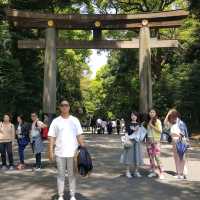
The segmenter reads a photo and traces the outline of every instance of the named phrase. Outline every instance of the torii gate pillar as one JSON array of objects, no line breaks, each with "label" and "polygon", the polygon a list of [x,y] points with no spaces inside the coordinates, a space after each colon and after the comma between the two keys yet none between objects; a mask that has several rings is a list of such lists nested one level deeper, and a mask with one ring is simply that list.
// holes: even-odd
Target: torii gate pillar
[{"label": "torii gate pillar", "polygon": [[150,36],[150,30],[148,26],[148,21],[143,19],[142,24],[143,25],[140,29],[140,33],[139,52],[139,71],[140,87],[139,106],[140,112],[147,113],[152,106],[152,87],[151,68],[151,55]]},{"label": "torii gate pillar", "polygon": [[45,51],[44,70],[44,80],[43,99],[43,112],[49,115],[52,115],[56,113],[56,79],[57,75],[56,56],[56,40],[57,33],[56,35],[56,30],[53,26],[51,27],[46,28],[46,32]]}]

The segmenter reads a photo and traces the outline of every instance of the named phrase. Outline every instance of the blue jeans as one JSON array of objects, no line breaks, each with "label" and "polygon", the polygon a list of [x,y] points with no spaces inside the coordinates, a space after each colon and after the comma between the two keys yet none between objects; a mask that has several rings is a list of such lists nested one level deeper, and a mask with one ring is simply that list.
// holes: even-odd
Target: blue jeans
[{"label": "blue jeans", "polygon": [[23,146],[19,145],[18,151],[19,153],[20,163],[23,164],[24,164],[24,151],[26,147],[27,146]]},{"label": "blue jeans", "polygon": [[24,164],[24,151],[29,142],[29,139],[27,138],[22,138],[18,139],[18,151],[21,165],[22,164]]}]

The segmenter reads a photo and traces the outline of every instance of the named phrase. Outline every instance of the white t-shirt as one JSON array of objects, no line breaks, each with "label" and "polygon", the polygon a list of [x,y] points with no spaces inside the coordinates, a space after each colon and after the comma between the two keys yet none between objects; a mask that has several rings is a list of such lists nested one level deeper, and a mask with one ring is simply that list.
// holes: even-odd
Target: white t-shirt
[{"label": "white t-shirt", "polygon": [[78,147],[77,135],[81,135],[83,132],[80,122],[77,118],[70,115],[67,119],[66,119],[61,116],[58,117],[53,120],[51,124],[49,129],[48,136],[54,137],[56,138],[55,151],[55,155],[59,157],[74,157],[74,155]]},{"label": "white t-shirt", "polygon": [[178,125],[178,123],[177,123],[173,125],[172,125],[170,129],[170,133],[172,134],[176,134],[178,138],[179,134],[180,136],[181,131]]},{"label": "white t-shirt", "polygon": [[101,125],[102,121],[100,118],[98,119],[97,120],[97,124],[100,125]]}]

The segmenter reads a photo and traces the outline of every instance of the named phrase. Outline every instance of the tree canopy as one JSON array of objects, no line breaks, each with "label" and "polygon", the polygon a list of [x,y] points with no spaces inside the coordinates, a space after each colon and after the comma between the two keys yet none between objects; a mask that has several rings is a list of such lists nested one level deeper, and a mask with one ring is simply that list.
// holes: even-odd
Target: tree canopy
[{"label": "tree canopy", "polygon": [[[180,43],[179,48],[173,49],[153,49],[152,54],[153,99],[154,106],[163,117],[169,108],[175,107],[181,112],[183,116],[194,128],[198,128],[200,121],[200,82],[199,78],[200,74],[200,6],[199,1],[173,0],[102,0],[104,1],[94,0],[90,1],[86,0],[76,1],[78,0],[32,0],[28,1],[24,0],[0,0],[0,8],[8,7],[17,9],[58,13],[133,13],[159,11],[178,9],[185,9],[190,11],[190,15],[184,22],[180,29],[151,29],[151,36],[163,39],[172,39],[177,38]],[[76,115],[78,109],[82,108],[84,112],[84,116],[91,115],[99,116],[107,118],[128,118],[131,111],[138,110],[139,93],[138,60],[138,50],[108,50],[108,63],[99,70],[95,78],[91,80],[91,70],[88,64],[88,60],[91,54],[91,50],[84,50],[60,49],[57,53],[58,77],[57,99],[66,98],[71,102],[73,111]],[[44,36],[44,31],[20,29],[14,27],[6,21],[1,10],[0,33],[0,92],[1,96],[0,103],[0,115],[6,112],[17,113],[21,113],[28,115],[31,110],[42,111],[43,70],[44,54],[44,50],[27,50],[17,49],[17,39],[38,38]],[[138,31],[103,31],[103,37],[109,39],[131,39],[138,36]],[[59,37],[66,39],[91,39],[92,36],[90,31],[63,31],[59,31]]]}]

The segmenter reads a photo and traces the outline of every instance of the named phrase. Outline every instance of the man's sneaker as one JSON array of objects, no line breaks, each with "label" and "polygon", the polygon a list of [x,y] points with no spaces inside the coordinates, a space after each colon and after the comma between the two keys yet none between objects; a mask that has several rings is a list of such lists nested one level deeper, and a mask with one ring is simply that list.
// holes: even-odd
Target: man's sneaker
[{"label": "man's sneaker", "polygon": [[41,170],[41,168],[35,168],[36,173],[37,172],[40,172]]},{"label": "man's sneaker", "polygon": [[8,170],[7,166],[2,166],[1,170],[5,171]]},{"label": "man's sneaker", "polygon": [[73,196],[69,199],[72,200],[76,200],[75,196]]},{"label": "man's sneaker", "polygon": [[15,169],[14,166],[10,166],[9,169],[11,171]]},{"label": "man's sneaker", "polygon": [[143,177],[142,176],[137,170],[134,174],[135,177],[139,178]]},{"label": "man's sneaker", "polygon": [[63,196],[61,196],[57,199],[60,200],[64,200]]},{"label": "man's sneaker", "polygon": [[154,172],[153,172],[149,174],[148,177],[149,178],[156,177],[158,175]]},{"label": "man's sneaker", "polygon": [[132,176],[130,172],[128,170],[126,173],[126,177],[128,178],[132,178]]}]

